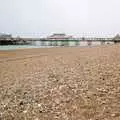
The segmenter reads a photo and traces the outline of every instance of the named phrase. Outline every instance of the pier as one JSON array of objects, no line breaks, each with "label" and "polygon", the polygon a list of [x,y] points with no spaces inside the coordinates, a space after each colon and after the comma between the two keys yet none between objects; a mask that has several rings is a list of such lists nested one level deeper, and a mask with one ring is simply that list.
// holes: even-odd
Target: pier
[{"label": "pier", "polygon": [[17,45],[21,44],[26,45],[24,44],[39,46],[94,46],[98,45],[111,44],[115,44],[120,42],[120,36],[117,34],[115,37],[111,38],[102,38],[92,37],[94,38],[85,37],[75,38],[71,36],[67,36],[66,34],[54,34],[45,38],[26,38],[14,37],[10,36],[12,35],[0,36],[0,45]]},{"label": "pier", "polygon": [[62,40],[58,39],[59,40],[53,39],[55,40],[47,39],[38,39],[40,40],[36,39],[28,40],[27,42],[33,45],[49,46],[87,46],[94,45],[92,46],[97,45],[112,44],[117,43],[111,38],[98,38],[100,39],[96,38],[83,38],[85,39],[81,38],[71,38],[73,39],[64,40],[66,39]]}]

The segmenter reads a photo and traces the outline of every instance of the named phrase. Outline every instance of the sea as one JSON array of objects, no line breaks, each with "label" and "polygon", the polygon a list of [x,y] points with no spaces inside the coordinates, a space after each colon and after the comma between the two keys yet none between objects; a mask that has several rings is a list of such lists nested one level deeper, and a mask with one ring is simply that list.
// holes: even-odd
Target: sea
[{"label": "sea", "polygon": [[36,48],[50,48],[54,46],[42,46],[28,45],[0,45],[0,50],[12,50],[23,49]]}]

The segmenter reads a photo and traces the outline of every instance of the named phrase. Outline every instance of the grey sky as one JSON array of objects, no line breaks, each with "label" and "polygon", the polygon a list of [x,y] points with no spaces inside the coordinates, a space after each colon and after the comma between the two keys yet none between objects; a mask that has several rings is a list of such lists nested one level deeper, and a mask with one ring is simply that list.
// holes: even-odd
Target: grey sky
[{"label": "grey sky", "polygon": [[34,37],[47,35],[58,32],[59,33],[64,33],[76,35],[93,35],[102,36],[115,34],[120,32],[120,18],[119,13],[120,9],[119,4],[120,6],[120,0],[0,0],[0,32],[9,33],[14,34],[12,35],[32,36]]}]

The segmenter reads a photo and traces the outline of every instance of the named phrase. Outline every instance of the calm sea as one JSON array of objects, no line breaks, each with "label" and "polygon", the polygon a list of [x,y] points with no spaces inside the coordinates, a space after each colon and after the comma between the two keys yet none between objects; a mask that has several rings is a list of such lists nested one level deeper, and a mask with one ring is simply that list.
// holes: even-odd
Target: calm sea
[{"label": "calm sea", "polygon": [[11,50],[22,49],[35,48],[51,48],[51,46],[39,46],[25,45],[0,45],[0,50]]}]

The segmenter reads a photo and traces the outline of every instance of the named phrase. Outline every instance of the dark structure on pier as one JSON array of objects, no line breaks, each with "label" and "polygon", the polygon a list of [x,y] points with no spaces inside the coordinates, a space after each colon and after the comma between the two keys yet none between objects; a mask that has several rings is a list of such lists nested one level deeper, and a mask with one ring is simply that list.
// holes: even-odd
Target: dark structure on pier
[{"label": "dark structure on pier", "polygon": [[113,39],[114,43],[120,43],[120,35],[118,33]]},{"label": "dark structure on pier", "polygon": [[21,37],[15,37],[17,38],[11,36],[13,35],[10,34],[0,34],[0,45],[14,45],[27,44],[25,40],[20,38]]}]

